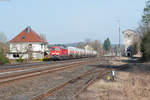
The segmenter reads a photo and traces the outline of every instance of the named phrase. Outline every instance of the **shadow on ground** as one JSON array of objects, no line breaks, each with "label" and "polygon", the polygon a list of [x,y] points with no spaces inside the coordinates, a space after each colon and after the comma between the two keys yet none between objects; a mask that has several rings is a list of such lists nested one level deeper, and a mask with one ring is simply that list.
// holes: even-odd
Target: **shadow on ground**
[{"label": "shadow on ground", "polygon": [[110,69],[114,69],[115,70],[128,72],[133,73],[143,73],[150,74],[150,64],[141,62],[138,58],[130,58],[126,60],[121,60],[121,62],[126,62],[126,64],[120,65],[114,65],[110,63],[109,63],[106,65],[102,64],[96,65],[89,65],[92,66],[101,68]]}]

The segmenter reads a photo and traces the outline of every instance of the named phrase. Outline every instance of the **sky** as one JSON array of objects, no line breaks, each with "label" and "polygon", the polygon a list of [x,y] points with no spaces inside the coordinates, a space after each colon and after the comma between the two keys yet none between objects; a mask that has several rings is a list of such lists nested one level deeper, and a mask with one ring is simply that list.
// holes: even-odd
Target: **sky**
[{"label": "sky", "polygon": [[145,7],[145,0],[0,0],[0,32],[4,32],[7,37],[7,40],[10,40],[18,34],[25,28],[29,26],[36,32],[40,34],[45,34],[46,36],[47,41],[51,44],[58,44],[80,42],[84,41],[85,39],[98,40],[102,43],[108,36],[112,44],[117,44],[119,39],[118,38],[118,32],[119,22],[120,20],[121,36],[121,43],[123,43],[123,36],[122,31],[126,30],[127,29],[133,29],[133,30],[137,28],[140,22],[144,7]]}]

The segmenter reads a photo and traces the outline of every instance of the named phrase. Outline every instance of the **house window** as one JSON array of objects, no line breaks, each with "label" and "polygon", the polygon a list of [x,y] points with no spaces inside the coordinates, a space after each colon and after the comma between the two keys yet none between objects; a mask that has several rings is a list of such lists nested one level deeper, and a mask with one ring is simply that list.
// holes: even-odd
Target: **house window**
[{"label": "house window", "polygon": [[19,54],[13,54],[14,59],[15,58],[18,58],[19,56]]},{"label": "house window", "polygon": [[23,34],[22,39],[25,39],[25,36]]},{"label": "house window", "polygon": [[44,44],[41,44],[41,48],[45,47],[44,46]]},{"label": "house window", "polygon": [[52,51],[55,51],[55,48],[51,48]]},{"label": "house window", "polygon": [[27,45],[30,47],[28,48],[32,48],[32,44]]},{"label": "house window", "polygon": [[29,27],[27,27],[26,30],[27,33],[30,33],[31,28]]}]

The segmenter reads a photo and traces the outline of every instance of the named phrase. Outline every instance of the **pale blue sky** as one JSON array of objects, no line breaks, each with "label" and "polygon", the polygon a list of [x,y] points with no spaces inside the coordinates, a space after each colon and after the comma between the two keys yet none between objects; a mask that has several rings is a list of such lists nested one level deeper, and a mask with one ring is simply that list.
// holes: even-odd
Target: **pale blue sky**
[{"label": "pale blue sky", "polygon": [[[117,20],[120,20],[121,30],[122,31],[128,29],[135,29],[138,25],[141,19],[141,15],[143,14],[143,9],[145,6],[145,0],[11,0],[7,2],[3,2],[5,1],[3,0],[1,1],[0,2],[0,31],[5,33],[7,36],[8,40],[12,39],[15,36],[25,28],[25,27],[29,26],[33,27],[31,28],[38,33],[41,33],[46,34],[47,40],[50,44],[53,43],[69,43],[83,41],[88,38],[92,39],[93,40],[97,39],[101,41],[102,42],[108,37],[109,37],[112,43],[118,43],[118,24]],[[123,41],[123,36],[122,38],[122,43]]]}]

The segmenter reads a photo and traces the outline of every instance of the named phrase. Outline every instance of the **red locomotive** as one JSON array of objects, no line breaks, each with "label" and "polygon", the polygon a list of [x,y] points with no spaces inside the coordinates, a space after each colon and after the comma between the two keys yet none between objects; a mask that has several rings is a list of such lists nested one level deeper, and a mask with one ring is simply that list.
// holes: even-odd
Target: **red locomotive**
[{"label": "red locomotive", "polygon": [[68,56],[68,52],[67,48],[62,47],[58,46],[52,46],[54,47],[50,47],[50,53],[51,59],[55,60],[59,59],[63,59],[67,57]]}]

